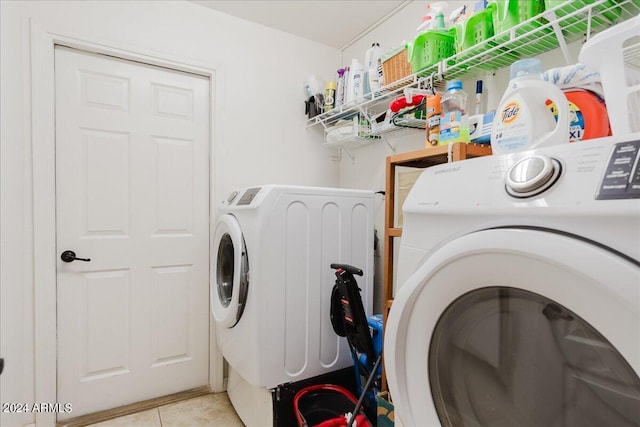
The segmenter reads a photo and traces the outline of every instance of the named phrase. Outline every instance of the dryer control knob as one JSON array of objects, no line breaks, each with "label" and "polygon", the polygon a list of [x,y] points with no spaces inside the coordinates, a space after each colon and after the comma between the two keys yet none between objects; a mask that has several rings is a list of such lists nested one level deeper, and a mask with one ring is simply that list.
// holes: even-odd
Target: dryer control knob
[{"label": "dryer control knob", "polygon": [[238,191],[234,191],[230,193],[227,198],[226,201],[228,204],[232,203],[236,198],[238,195],[239,194]]},{"label": "dryer control knob", "polygon": [[506,189],[509,194],[514,197],[523,198],[534,196],[546,190],[556,182],[561,172],[561,164],[557,160],[544,155],[533,155],[520,160],[511,167],[508,172],[505,179]]}]

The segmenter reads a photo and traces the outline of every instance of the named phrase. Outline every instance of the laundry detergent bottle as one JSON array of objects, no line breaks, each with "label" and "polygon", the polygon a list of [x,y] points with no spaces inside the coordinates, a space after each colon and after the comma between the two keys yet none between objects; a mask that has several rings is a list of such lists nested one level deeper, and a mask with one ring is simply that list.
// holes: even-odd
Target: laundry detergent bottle
[{"label": "laundry detergent bottle", "polygon": [[[538,58],[520,60],[512,64],[510,68],[510,82],[497,110],[492,126],[491,143],[493,154],[502,154],[528,150],[539,147],[568,143],[569,117],[569,111],[568,102],[564,94],[557,86],[541,79],[541,64]],[[553,103],[557,109],[557,120],[547,107]]]}]

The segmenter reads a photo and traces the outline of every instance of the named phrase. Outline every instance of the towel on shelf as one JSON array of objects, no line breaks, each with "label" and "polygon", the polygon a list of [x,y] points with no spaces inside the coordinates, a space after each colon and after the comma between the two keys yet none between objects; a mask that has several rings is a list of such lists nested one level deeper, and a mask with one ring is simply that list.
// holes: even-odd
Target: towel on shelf
[{"label": "towel on shelf", "polygon": [[562,90],[579,89],[588,90],[596,94],[602,99],[604,99],[604,92],[602,87],[600,74],[592,69],[581,63],[576,63],[578,64],[563,67],[553,68],[542,73],[542,79],[556,85]]}]

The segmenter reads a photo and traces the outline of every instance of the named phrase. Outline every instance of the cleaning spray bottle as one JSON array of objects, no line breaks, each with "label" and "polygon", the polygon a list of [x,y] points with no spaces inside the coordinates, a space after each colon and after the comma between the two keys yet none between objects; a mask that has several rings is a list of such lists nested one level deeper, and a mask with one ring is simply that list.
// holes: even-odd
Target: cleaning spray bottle
[{"label": "cleaning spray bottle", "polygon": [[[562,91],[556,86],[541,79],[541,64],[538,58],[519,60],[510,66],[510,80],[509,85],[499,105],[493,123],[491,137],[491,143],[493,154],[502,154],[528,150],[539,147],[568,143],[569,115],[568,102]],[[558,110],[557,122],[547,106],[554,102]]]},{"label": "cleaning spray bottle", "polygon": [[338,79],[337,80],[337,86],[335,98],[335,108],[342,106],[344,102],[345,81],[344,79],[345,69],[341,68],[337,70]]},{"label": "cleaning spray bottle", "polygon": [[440,15],[444,16],[444,12],[448,6],[446,2],[442,1],[442,2],[431,3],[426,5],[427,12],[422,19],[422,23],[420,25],[416,30],[416,34],[420,34],[426,31],[432,29],[437,29],[445,27],[440,27],[436,21],[436,17],[440,14]]}]

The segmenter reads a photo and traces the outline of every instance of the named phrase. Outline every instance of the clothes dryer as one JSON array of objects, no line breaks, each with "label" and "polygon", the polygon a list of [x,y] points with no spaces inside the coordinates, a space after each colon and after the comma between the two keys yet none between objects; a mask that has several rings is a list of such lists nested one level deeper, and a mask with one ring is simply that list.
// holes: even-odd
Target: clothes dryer
[{"label": "clothes dryer", "polygon": [[491,156],[425,169],[403,204],[404,224],[398,264],[398,287],[385,332],[385,363],[397,423],[406,427],[452,426],[640,426],[640,173],[640,140],[636,137],[613,137],[501,156]]},{"label": "clothes dryer", "polygon": [[272,418],[272,391],[281,384],[293,383],[352,366],[352,361],[346,341],[334,333],[329,316],[331,293],[335,277],[330,265],[337,262],[355,265],[365,272],[360,283],[365,310],[372,315],[374,230],[373,192],[356,190],[293,186],[264,185],[232,192],[219,208],[212,246],[211,304],[218,347],[229,365],[228,394],[236,410],[247,425],[265,425],[265,420]]}]

